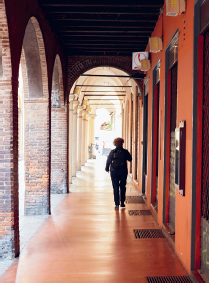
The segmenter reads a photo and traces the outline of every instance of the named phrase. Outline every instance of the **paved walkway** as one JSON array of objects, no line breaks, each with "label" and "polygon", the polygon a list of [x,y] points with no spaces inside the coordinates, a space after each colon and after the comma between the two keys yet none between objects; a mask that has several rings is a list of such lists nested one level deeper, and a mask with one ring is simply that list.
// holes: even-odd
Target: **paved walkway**
[{"label": "paved walkway", "polygon": [[[30,241],[24,248],[19,259],[14,262],[4,274],[2,278],[4,282],[107,282],[147,282],[146,276],[171,276],[176,275],[181,276],[187,274],[180,262],[174,253],[167,239],[136,239],[134,234],[133,229],[157,229],[159,228],[151,215],[139,216],[129,216],[129,210],[148,210],[146,204],[126,204],[126,208],[118,211],[114,211],[113,193],[109,176],[104,170],[104,158],[101,157],[97,160],[89,160],[85,167],[77,174],[70,189],[71,193],[65,196],[55,210],[53,215],[48,217]],[[127,186],[127,195],[141,195],[130,183]]]}]

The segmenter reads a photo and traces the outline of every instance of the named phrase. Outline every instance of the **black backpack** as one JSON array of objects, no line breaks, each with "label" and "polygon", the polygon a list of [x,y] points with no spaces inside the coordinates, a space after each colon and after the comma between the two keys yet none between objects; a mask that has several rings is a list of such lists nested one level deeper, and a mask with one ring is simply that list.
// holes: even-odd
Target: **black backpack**
[{"label": "black backpack", "polygon": [[120,149],[114,149],[113,152],[113,156],[111,164],[111,167],[116,170],[126,169],[127,166],[126,163],[125,153],[123,149],[122,148]]}]

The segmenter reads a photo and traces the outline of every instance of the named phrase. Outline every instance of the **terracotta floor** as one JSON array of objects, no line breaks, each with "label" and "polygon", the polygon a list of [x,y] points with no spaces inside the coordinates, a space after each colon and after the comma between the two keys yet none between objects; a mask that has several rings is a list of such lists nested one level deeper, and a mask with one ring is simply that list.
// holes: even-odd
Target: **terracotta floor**
[{"label": "terracotta floor", "polygon": [[[146,276],[155,276],[187,275],[186,272],[166,239],[135,239],[133,229],[142,228],[159,228],[155,222],[152,216],[130,216],[127,210],[134,209],[148,209],[145,204],[126,204],[126,208],[118,211],[114,211],[113,194],[109,175],[104,170],[104,158],[97,160],[90,160],[73,181],[71,188],[71,193],[66,196],[57,207],[55,213],[47,219],[23,250],[20,257],[4,274],[2,278],[3,282],[107,282],[147,282]],[[127,189],[127,195],[140,195],[140,192],[133,188],[133,185],[128,184]]]}]

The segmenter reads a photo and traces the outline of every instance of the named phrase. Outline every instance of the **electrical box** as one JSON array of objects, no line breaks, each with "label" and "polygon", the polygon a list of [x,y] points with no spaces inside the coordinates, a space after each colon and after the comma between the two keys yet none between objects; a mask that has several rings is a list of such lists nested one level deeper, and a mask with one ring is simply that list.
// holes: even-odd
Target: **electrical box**
[{"label": "electrical box", "polygon": [[177,15],[181,14],[186,11],[186,0],[166,0],[166,16],[179,16]]},{"label": "electrical box", "polygon": [[185,168],[186,148],[186,121],[181,121],[179,124],[179,128],[176,128],[175,131],[175,187],[178,188],[179,192],[182,196],[185,196]]},{"label": "electrical box", "polygon": [[142,60],[141,61],[141,71],[146,71],[150,70],[151,67],[150,60],[146,59]]},{"label": "electrical box", "polygon": [[149,40],[149,46],[150,52],[152,52],[156,53],[161,51],[162,49],[163,51],[163,47],[162,38],[158,37],[150,37]]}]

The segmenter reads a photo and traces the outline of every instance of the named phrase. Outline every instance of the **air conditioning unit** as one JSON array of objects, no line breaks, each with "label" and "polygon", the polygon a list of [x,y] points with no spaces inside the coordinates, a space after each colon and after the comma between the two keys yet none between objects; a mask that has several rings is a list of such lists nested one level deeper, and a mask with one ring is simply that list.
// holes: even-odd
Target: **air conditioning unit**
[{"label": "air conditioning unit", "polygon": [[151,66],[150,60],[146,59],[142,60],[141,61],[141,71],[146,71],[150,70]]},{"label": "air conditioning unit", "polygon": [[163,48],[162,38],[158,37],[150,37],[149,40],[149,44],[150,52],[155,52],[153,53],[159,52],[164,49]]},{"label": "air conditioning unit", "polygon": [[186,0],[166,0],[166,15],[169,16],[179,16],[177,15],[181,14],[186,11]]}]

